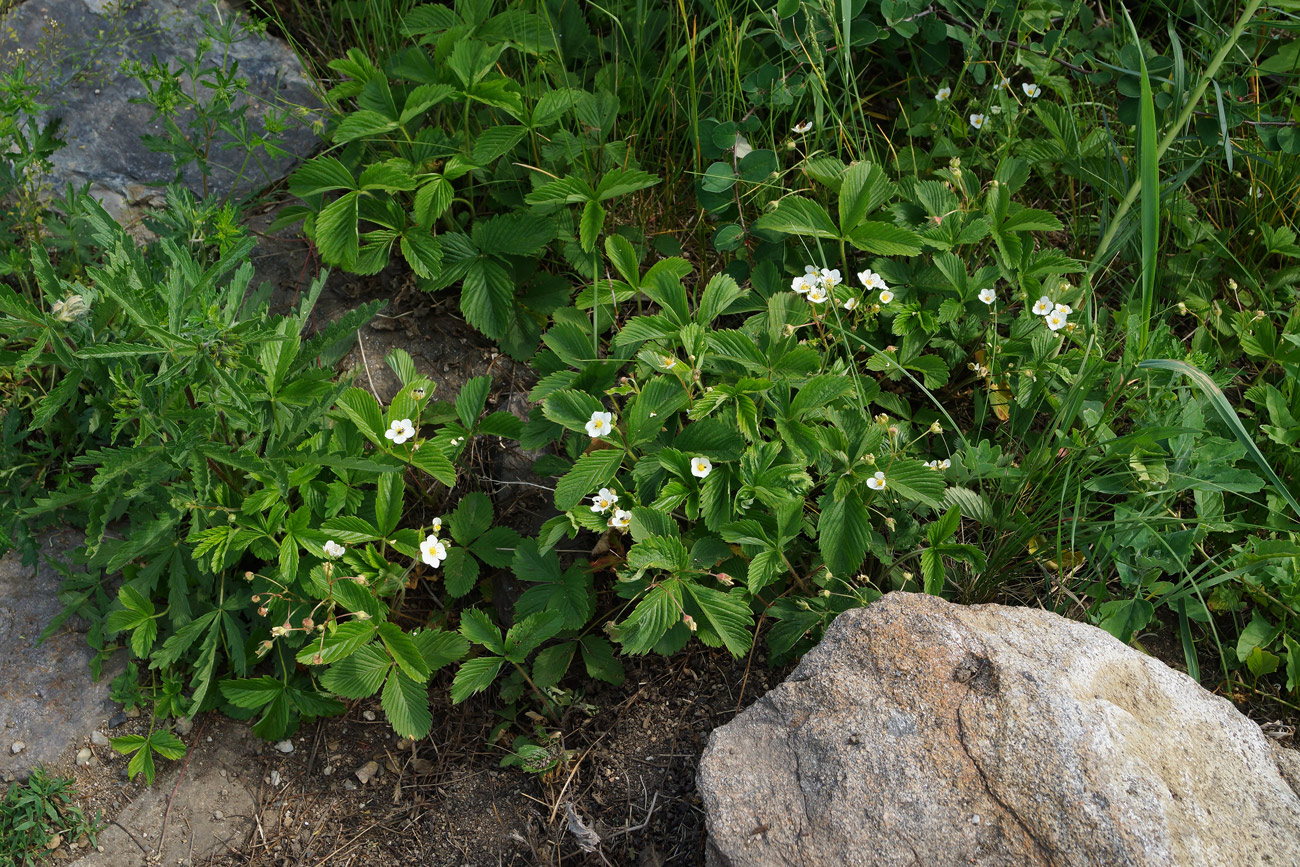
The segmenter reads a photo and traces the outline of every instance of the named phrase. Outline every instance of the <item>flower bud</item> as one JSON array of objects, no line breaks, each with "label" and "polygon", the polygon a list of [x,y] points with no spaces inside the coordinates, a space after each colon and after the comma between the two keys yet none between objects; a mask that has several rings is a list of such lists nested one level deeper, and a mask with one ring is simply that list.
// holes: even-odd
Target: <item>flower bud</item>
[{"label": "flower bud", "polygon": [[894,531],[896,528],[896,519],[892,517],[887,517],[884,522],[886,526],[890,531]]},{"label": "flower bud", "polygon": [[72,322],[88,313],[90,309],[84,297],[78,294],[74,294],[54,304],[51,309],[52,314],[60,321],[67,323]]},{"label": "flower bud", "polygon": [[943,428],[939,421],[935,420],[931,425],[929,429],[932,434],[938,435],[943,433]]},{"label": "flower bud", "polygon": [[695,633],[698,627],[692,616],[688,614],[683,614],[682,622],[686,624],[690,632]]},{"label": "flower bud", "polygon": [[355,612],[355,616],[357,620],[362,621],[367,621],[371,619],[371,616],[366,611],[363,610]]}]

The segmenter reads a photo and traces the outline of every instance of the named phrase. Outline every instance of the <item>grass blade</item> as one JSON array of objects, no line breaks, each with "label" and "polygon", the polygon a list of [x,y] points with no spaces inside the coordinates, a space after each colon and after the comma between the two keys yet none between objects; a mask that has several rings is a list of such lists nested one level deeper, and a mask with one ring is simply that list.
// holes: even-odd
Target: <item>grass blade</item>
[{"label": "grass blade", "polygon": [[1190,364],[1180,360],[1154,359],[1140,362],[1137,366],[1142,369],[1157,369],[1185,375],[1203,394],[1249,455],[1262,470],[1268,480],[1284,498],[1296,514],[1300,517],[1300,504],[1274,471],[1247,431],[1224,393],[1207,374]]},{"label": "grass blade", "polygon": [[1141,187],[1141,204],[1140,219],[1142,248],[1140,337],[1138,347],[1138,357],[1144,356],[1148,344],[1154,300],[1156,259],[1159,231],[1159,155],[1157,151],[1155,109],[1148,68],[1137,31],[1127,10],[1122,7],[1131,34],[1138,50],[1140,79],[1140,117],[1138,129],[1138,154],[1139,180]]}]

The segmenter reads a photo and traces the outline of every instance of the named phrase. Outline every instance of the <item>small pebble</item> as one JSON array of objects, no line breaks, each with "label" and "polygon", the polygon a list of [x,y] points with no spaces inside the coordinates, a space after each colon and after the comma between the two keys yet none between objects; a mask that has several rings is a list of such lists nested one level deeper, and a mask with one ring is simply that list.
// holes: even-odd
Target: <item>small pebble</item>
[{"label": "small pebble", "polygon": [[368,783],[379,772],[380,767],[378,763],[374,761],[369,761],[359,768],[354,772],[357,779],[364,785]]},{"label": "small pebble", "polygon": [[21,741],[16,741],[9,747],[12,754],[16,755],[22,752],[25,748],[25,743]]},{"label": "small pebble", "polygon": [[281,782],[281,773],[277,770],[272,770],[269,776],[269,784],[273,787],[278,787]]},{"label": "small pebble", "polygon": [[402,738],[397,741],[396,746],[398,750],[405,750],[410,748],[413,743],[411,739]]},{"label": "small pebble", "polygon": [[228,776],[227,772],[224,768],[219,770],[219,775],[224,778]]},{"label": "small pebble", "polygon": [[367,721],[373,721],[377,718],[373,711],[367,710],[362,713],[363,718]]},{"label": "small pebble", "polygon": [[328,765],[323,769],[322,774],[325,776],[329,776],[333,774],[334,770],[332,766]]},{"label": "small pebble", "polygon": [[76,753],[75,761],[77,766],[82,767],[88,767],[93,759],[93,752],[88,748],[83,748]]},{"label": "small pebble", "polygon": [[344,781],[344,788],[349,791],[353,791],[357,789],[357,785],[352,780],[348,779]]},{"label": "small pebble", "polygon": [[187,736],[191,731],[193,727],[193,719],[186,717],[181,717],[176,719],[173,728],[176,734],[183,736]]},{"label": "small pebble", "polygon": [[286,754],[294,752],[294,743],[289,739],[285,739],[275,744],[274,748],[279,751]]},{"label": "small pebble", "polygon": [[137,707],[132,707],[125,710],[125,714],[128,719],[134,719],[139,718],[140,714],[140,709]]},{"label": "small pebble", "polygon": [[109,728],[117,728],[124,724],[128,718],[124,712],[119,712],[110,719],[107,724]]},{"label": "small pebble", "polygon": [[213,818],[218,821],[222,821],[225,817],[223,811],[218,810],[213,812]]},{"label": "small pebble", "polygon": [[92,745],[99,747],[108,747],[110,744],[110,740],[107,735],[97,730],[92,732],[90,737]]}]

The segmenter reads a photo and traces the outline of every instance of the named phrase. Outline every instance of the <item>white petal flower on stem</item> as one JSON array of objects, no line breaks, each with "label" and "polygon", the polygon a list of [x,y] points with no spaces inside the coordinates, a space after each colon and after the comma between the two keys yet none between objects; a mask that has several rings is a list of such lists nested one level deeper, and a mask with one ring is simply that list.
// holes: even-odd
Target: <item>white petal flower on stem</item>
[{"label": "white petal flower on stem", "polygon": [[929,468],[938,471],[946,470],[951,467],[951,462],[948,458],[941,460],[932,460],[924,463]]},{"label": "white petal flower on stem", "polygon": [[987,305],[993,305],[996,299],[996,292],[991,288],[985,288],[977,295],[980,301]]},{"label": "white petal flower on stem", "polygon": [[397,445],[403,444],[408,440],[415,436],[415,430],[410,419],[393,420],[389,427],[385,432],[385,437]]},{"label": "white petal flower on stem", "polygon": [[690,462],[692,475],[702,479],[708,476],[712,469],[712,465],[708,457],[698,456],[692,458]]},{"label": "white petal flower on stem", "polygon": [[969,116],[969,122],[974,129],[979,130],[984,126],[987,120],[987,116],[982,113],[974,113]]},{"label": "white petal flower on stem", "polygon": [[434,535],[428,535],[420,546],[421,558],[424,563],[436,569],[447,558],[447,550],[445,544]]},{"label": "white petal flower on stem", "polygon": [[792,279],[791,290],[798,294],[805,294],[818,282],[814,276],[806,274]]},{"label": "white petal flower on stem", "polygon": [[812,130],[813,126],[812,122],[808,121],[797,123],[793,126],[792,131],[797,134],[803,134]]},{"label": "white petal flower on stem", "polygon": [[888,288],[887,283],[881,275],[869,269],[860,272],[858,276],[864,287],[870,289],[879,289],[883,290]]},{"label": "white petal flower on stem", "polygon": [[611,528],[618,529],[625,529],[630,526],[632,516],[630,512],[625,510],[617,509],[614,514],[609,520],[608,524]]},{"label": "white petal flower on stem", "polygon": [[1054,309],[1053,301],[1047,296],[1042,296],[1033,306],[1032,311],[1035,315],[1046,316],[1052,313]]},{"label": "white petal flower on stem", "polygon": [[952,91],[950,87],[942,87],[934,94],[934,99],[940,102],[948,99],[951,95]]},{"label": "white petal flower on stem", "polygon": [[888,290],[880,291],[879,299],[882,304],[888,304],[892,302],[895,297],[894,293]]},{"label": "white petal flower on stem", "polygon": [[665,370],[672,370],[679,362],[675,356],[671,355],[665,355],[661,360],[663,366]]},{"label": "white petal flower on stem", "polygon": [[618,501],[618,497],[614,492],[607,488],[603,488],[592,498],[593,504],[591,507],[591,512],[603,514],[615,505]]},{"label": "white petal flower on stem", "polygon": [[1042,90],[1040,86],[1032,82],[1024,82],[1022,85],[1022,89],[1026,96],[1032,99],[1038,98],[1041,94]]},{"label": "white petal flower on stem", "polygon": [[810,303],[818,304],[823,303],[827,300],[828,296],[826,289],[823,285],[817,284],[810,289],[807,294],[807,298]]},{"label": "white petal flower on stem", "polygon": [[999,82],[993,84],[993,91],[999,91],[1010,86],[1011,82],[1009,78],[1002,76]]},{"label": "white petal flower on stem", "polygon": [[994,115],[1000,115],[1002,112],[1002,107],[999,105],[994,105],[990,107],[990,113]]},{"label": "white petal flower on stem", "polygon": [[879,491],[884,490],[887,486],[886,478],[884,473],[877,471],[873,477],[867,479],[867,484],[870,489]]},{"label": "white petal flower on stem", "polygon": [[588,435],[594,439],[608,435],[612,428],[613,422],[613,418],[612,413],[597,411],[592,413],[590,420],[586,423],[585,428]]},{"label": "white petal flower on stem", "polygon": [[1055,312],[1059,313],[1064,316],[1067,316],[1073,313],[1072,307],[1066,304],[1061,303],[1057,303],[1054,307]]},{"label": "white petal flower on stem", "polygon": [[827,288],[832,288],[842,282],[841,274],[838,269],[829,269],[823,268],[820,272],[820,276],[823,283]]},{"label": "white petal flower on stem", "polygon": [[1044,318],[1048,328],[1055,332],[1065,327],[1067,321],[1066,316],[1060,313],[1054,311]]},{"label": "white petal flower on stem", "polygon": [[345,548],[333,540],[328,540],[323,546],[325,554],[332,559],[336,559],[342,556],[345,552]]},{"label": "white petal flower on stem", "polygon": [[441,517],[435,517],[432,521],[432,528],[435,535],[442,530],[442,521]]},{"label": "white petal flower on stem", "polygon": [[846,310],[851,312],[859,306],[860,302],[858,297],[854,296],[844,301],[842,307]]}]

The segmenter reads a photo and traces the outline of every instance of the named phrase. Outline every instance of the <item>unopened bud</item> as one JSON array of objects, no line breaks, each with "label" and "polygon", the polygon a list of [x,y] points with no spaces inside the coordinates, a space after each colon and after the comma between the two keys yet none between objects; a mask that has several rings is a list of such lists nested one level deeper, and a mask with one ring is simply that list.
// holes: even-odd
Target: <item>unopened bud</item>
[{"label": "unopened bud", "polygon": [[67,323],[74,321],[89,312],[89,306],[86,302],[84,297],[78,294],[74,294],[65,299],[55,303],[51,309],[52,314],[60,321]]},{"label": "unopened bud", "polygon": [[688,614],[683,614],[682,622],[686,624],[690,632],[695,633],[698,627],[692,616]]},{"label": "unopened bud", "polygon": [[253,580],[255,576],[254,572],[250,570],[245,572],[244,576],[245,580],[249,581]]},{"label": "unopened bud", "polygon": [[304,629],[309,630],[313,629],[315,625],[311,617],[307,617],[302,620],[301,624]]},{"label": "unopened bud", "polygon": [[936,419],[931,425],[929,429],[932,434],[938,435],[943,433],[943,428],[941,424]]},{"label": "unopened bud", "polygon": [[1239,288],[1238,283],[1234,280],[1236,279],[1228,278],[1227,285],[1230,290],[1235,291]]},{"label": "unopened bud", "polygon": [[371,619],[371,616],[366,611],[363,610],[355,612],[355,616],[357,620],[362,621],[367,621]]},{"label": "unopened bud", "polygon": [[884,522],[887,528],[891,531],[896,530],[896,519],[892,517],[887,517]]},{"label": "unopened bud", "polygon": [[734,579],[728,573],[716,573],[714,577],[721,583],[729,587],[734,584]]}]

